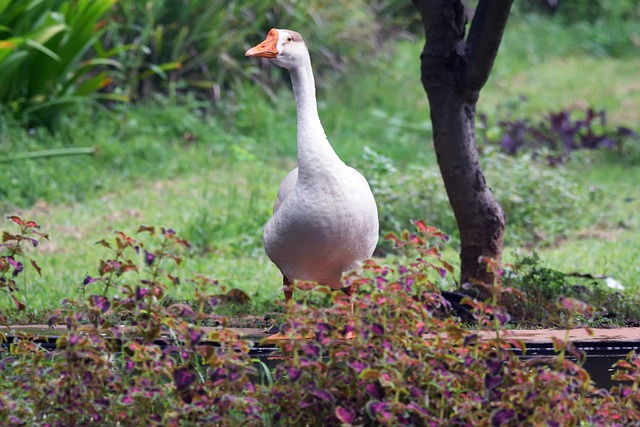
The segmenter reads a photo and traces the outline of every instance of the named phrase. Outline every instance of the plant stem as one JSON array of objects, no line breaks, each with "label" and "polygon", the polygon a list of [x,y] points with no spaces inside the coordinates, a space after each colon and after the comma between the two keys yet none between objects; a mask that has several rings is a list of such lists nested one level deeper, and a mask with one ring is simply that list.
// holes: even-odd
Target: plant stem
[{"label": "plant stem", "polygon": [[10,156],[4,157],[0,157],[0,163],[12,162],[17,160],[36,159],[52,157],[79,155],[93,155],[98,151],[96,147],[74,147],[72,148],[63,148],[20,153]]}]

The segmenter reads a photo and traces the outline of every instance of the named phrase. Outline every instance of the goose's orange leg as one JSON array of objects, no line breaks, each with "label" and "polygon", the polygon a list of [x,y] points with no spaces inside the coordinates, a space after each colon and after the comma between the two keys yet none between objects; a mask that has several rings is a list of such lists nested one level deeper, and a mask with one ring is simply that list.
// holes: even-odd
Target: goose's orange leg
[{"label": "goose's orange leg", "polygon": [[[350,306],[351,316],[355,315],[354,314],[354,305],[353,296],[355,293],[355,287],[352,285],[350,285],[346,287],[342,289],[342,290],[349,299],[350,301]],[[348,339],[347,340],[355,338],[355,333],[354,331],[350,331],[345,334],[344,339]]]},{"label": "goose's orange leg", "polygon": [[[283,287],[285,299],[286,309],[287,314],[289,314],[289,302],[292,298],[293,292],[293,287],[291,282],[283,273]],[[284,336],[281,331],[281,326],[274,324],[268,328],[265,332],[274,334],[269,339],[280,339]]]},{"label": "goose's orange leg", "polygon": [[349,285],[342,289],[345,294],[349,299],[351,303],[351,315],[355,314],[354,313],[354,303],[352,299],[352,297],[355,293],[355,289],[353,285]]},{"label": "goose's orange leg", "polygon": [[287,277],[283,275],[283,287],[284,291],[285,303],[286,303],[288,308],[288,302],[292,299],[293,291],[293,287],[291,282]]}]

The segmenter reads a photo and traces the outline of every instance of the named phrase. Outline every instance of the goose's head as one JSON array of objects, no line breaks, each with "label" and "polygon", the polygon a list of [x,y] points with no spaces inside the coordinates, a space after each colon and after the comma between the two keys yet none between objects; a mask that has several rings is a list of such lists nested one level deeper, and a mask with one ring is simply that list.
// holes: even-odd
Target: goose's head
[{"label": "goose's head", "polygon": [[268,58],[275,64],[281,67],[288,69],[294,68],[310,57],[305,43],[300,34],[294,31],[283,29],[274,29],[270,30],[265,40],[252,48],[246,51],[245,56],[254,56]]}]

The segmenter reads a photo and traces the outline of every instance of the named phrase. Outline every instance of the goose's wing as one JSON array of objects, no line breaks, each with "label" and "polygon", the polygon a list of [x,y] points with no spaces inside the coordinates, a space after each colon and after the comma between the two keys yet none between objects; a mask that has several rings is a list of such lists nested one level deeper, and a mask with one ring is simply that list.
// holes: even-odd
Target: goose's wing
[{"label": "goose's wing", "polygon": [[273,212],[275,213],[292,192],[296,184],[298,176],[298,167],[290,171],[282,181],[279,187],[276,200],[274,206]]}]

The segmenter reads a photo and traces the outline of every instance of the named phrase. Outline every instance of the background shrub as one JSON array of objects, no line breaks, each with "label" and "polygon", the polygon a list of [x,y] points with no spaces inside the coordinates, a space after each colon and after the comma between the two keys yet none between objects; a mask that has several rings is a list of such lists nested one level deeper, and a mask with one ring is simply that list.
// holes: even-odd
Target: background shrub
[{"label": "background shrub", "polygon": [[281,70],[262,70],[261,63],[244,59],[244,50],[262,39],[270,27],[282,27],[300,30],[311,43],[319,82],[323,83],[323,69],[329,68],[336,72],[343,71],[349,62],[368,59],[378,44],[388,38],[376,33],[380,26],[375,17],[376,9],[362,0],[333,2],[320,0],[309,3],[290,0],[239,2],[226,2],[166,0],[98,0],[27,0],[19,2],[1,2],[0,10],[0,77],[4,83],[0,89],[0,105],[25,121],[27,126],[42,125],[52,128],[63,106],[89,99],[99,90],[102,98],[121,101],[137,100],[158,92],[174,95],[187,92],[212,100],[219,100],[233,84],[250,76],[258,80],[281,78]]},{"label": "background shrub", "polygon": [[[573,45],[580,46],[584,53],[595,56],[606,57],[624,57],[637,55],[640,50],[640,44],[638,40],[637,22],[640,17],[640,4],[633,0],[530,0],[526,2],[516,2],[514,6],[514,13],[522,15],[525,19],[534,21],[539,20],[551,21],[562,27],[569,26],[573,35],[570,41]],[[561,46],[567,40],[555,39]]]},{"label": "background shrub", "polygon": [[[507,217],[506,243],[516,245],[531,242],[550,244],[558,237],[583,225],[586,219],[584,212],[587,208],[587,195],[579,191],[579,187],[572,178],[572,172],[566,169],[552,168],[535,160],[529,155],[514,157],[500,153],[496,150],[487,149],[482,159],[485,175],[498,201],[504,210]],[[367,148],[362,163],[379,206],[381,234],[408,227],[412,219],[423,218],[427,222],[457,237],[457,228],[437,165],[425,167],[413,165],[399,168],[388,157]],[[591,197],[599,197],[594,192]]]},{"label": "background shrub", "polygon": [[310,3],[291,0],[236,2],[213,2],[205,0],[186,2],[179,0],[124,0],[117,3],[110,13],[111,24],[97,46],[97,52],[102,55],[115,55],[124,66],[112,73],[113,83],[108,90],[125,93],[133,99],[139,99],[159,91],[172,94],[189,91],[216,101],[235,82],[259,75],[260,65],[244,58],[244,51],[264,38],[271,27],[298,29],[307,40],[313,40],[314,66],[318,71],[330,66],[334,71],[341,71],[348,61],[366,59],[375,45],[376,39],[374,31],[377,27],[372,8],[365,1],[348,2],[315,1]]},{"label": "background shrub", "polygon": [[589,210],[589,205],[601,195],[595,190],[590,194],[584,194],[576,182],[574,172],[567,169],[555,169],[533,159],[527,155],[512,157],[496,152],[487,152],[482,161],[487,178],[498,201],[503,208],[507,217],[508,229],[505,236],[506,244],[514,244],[532,242],[543,244],[552,244],[558,238],[585,225],[589,217],[584,213]]},{"label": "background shrub", "polygon": [[555,308],[559,298],[568,297],[586,301],[594,308],[593,317],[589,319],[583,318],[579,319],[581,324],[588,327],[636,326],[640,320],[640,305],[636,294],[614,291],[608,287],[604,278],[572,272],[564,273],[544,266],[544,263],[535,252],[530,256],[518,256],[510,269],[506,270],[505,285],[512,286],[521,291],[524,298],[515,299],[508,296],[503,299],[503,303],[511,315],[514,322],[520,327],[531,327],[535,325],[545,324],[549,326],[560,326],[566,323],[565,313],[557,312]]},{"label": "background shrub", "polygon": [[543,12],[560,15],[564,19],[569,22],[585,21],[590,22],[601,20],[633,21],[640,17],[640,7],[637,1],[631,0],[528,0],[517,6],[521,10],[531,12]]},{"label": "background shrub", "polygon": [[98,28],[99,21],[115,2],[115,0],[73,0],[68,1],[46,0],[22,0],[0,2],[0,100],[0,109],[6,109],[17,117],[28,126],[41,125],[53,128],[62,110],[69,105],[89,99],[109,82],[105,72],[96,72],[97,66],[107,64],[118,65],[112,61],[93,55],[88,58],[84,56],[100,35]]}]

